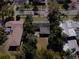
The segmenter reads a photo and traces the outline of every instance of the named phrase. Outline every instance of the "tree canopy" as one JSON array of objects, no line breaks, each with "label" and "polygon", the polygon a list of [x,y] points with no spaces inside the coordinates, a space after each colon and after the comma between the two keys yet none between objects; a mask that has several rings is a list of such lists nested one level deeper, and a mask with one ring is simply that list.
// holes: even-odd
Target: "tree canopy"
[{"label": "tree canopy", "polygon": [[48,44],[47,48],[49,49],[53,49],[52,50],[61,52],[63,48],[63,39],[64,41],[62,34],[61,35],[62,31],[62,30],[59,26],[59,25],[61,21],[60,15],[61,16],[58,10],[53,10],[52,13],[49,13],[48,18],[48,19],[50,22],[50,34],[48,40]]},{"label": "tree canopy", "polygon": [[36,37],[34,35],[34,31],[32,23],[32,16],[31,15],[27,15],[27,16],[24,23],[24,30],[22,39],[23,41],[23,48],[22,49],[25,55],[25,58],[29,59],[33,59],[33,56],[36,50],[36,42],[37,44]]},{"label": "tree canopy", "polygon": [[2,45],[7,39],[7,37],[3,27],[0,27],[0,45]]}]

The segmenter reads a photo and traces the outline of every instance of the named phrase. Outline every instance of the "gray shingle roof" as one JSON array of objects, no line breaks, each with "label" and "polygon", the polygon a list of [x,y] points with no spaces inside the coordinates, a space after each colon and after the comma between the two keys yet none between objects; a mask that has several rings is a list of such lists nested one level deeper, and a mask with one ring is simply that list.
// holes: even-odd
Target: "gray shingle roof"
[{"label": "gray shingle roof", "polygon": [[79,47],[76,40],[69,40],[67,44],[66,42],[66,46],[64,46],[64,50],[69,50],[67,49],[72,50],[74,48],[77,50],[75,52],[79,51]]},{"label": "gray shingle roof", "polygon": [[79,26],[79,22],[70,21],[66,21],[62,23],[61,22],[60,27],[62,27],[64,33],[68,35],[69,36],[77,36],[76,31],[75,33],[75,28],[78,28]]},{"label": "gray shingle roof", "polygon": [[50,34],[50,28],[48,27],[40,27],[40,34]]}]

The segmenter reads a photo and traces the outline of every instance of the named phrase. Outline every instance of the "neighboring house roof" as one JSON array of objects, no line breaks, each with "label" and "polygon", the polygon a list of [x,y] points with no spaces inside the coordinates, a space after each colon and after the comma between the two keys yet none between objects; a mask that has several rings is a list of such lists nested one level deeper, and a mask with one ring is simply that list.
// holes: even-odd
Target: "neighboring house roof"
[{"label": "neighboring house roof", "polygon": [[70,50],[74,48],[77,50],[75,51],[79,51],[79,47],[76,40],[70,40],[69,39],[68,44]]},{"label": "neighboring house roof", "polygon": [[62,28],[68,28],[66,29],[72,28],[77,29],[75,28],[79,28],[79,21],[75,21],[69,20],[70,21],[65,21],[60,24],[61,27],[62,25]]},{"label": "neighboring house roof", "polygon": [[11,26],[11,29],[14,31],[9,35],[8,36],[8,43],[6,43],[10,45],[8,46],[19,46],[21,41],[23,30],[23,23],[19,21],[10,21],[6,23],[6,27]]},{"label": "neighboring house roof", "polygon": [[33,23],[32,21],[33,25],[37,26],[40,30],[40,34],[50,34],[50,24],[48,20],[46,19],[42,19],[44,20],[37,20],[35,21],[34,19]]},{"label": "neighboring house roof", "polygon": [[79,22],[78,21],[74,21],[73,23],[72,21],[72,27],[75,28],[79,28]]},{"label": "neighboring house roof", "polygon": [[71,50],[75,48],[76,51],[75,52],[79,51],[79,47],[76,40],[69,40],[68,43],[65,44],[63,49],[65,50],[63,51],[67,51],[68,49]]},{"label": "neighboring house roof", "polygon": [[49,27],[49,23],[50,24],[48,20],[37,20],[32,22],[33,24],[34,25],[38,27]]},{"label": "neighboring house roof", "polygon": [[69,36],[77,36],[75,29],[78,28],[79,28],[79,22],[77,22],[69,20],[70,21],[67,21],[60,23],[60,27],[64,30],[62,31]]},{"label": "neighboring house roof", "polygon": [[68,30],[68,35],[71,36],[77,36],[75,30],[73,28]]},{"label": "neighboring house roof", "polygon": [[63,30],[64,33],[70,37],[73,36],[77,36],[77,35],[74,29],[69,29],[67,30]]}]

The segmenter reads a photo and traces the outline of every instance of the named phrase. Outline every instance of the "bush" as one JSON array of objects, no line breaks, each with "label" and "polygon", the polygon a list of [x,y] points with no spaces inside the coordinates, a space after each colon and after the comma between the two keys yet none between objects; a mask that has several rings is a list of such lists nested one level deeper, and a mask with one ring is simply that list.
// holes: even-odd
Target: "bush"
[{"label": "bush", "polygon": [[66,10],[68,10],[69,6],[67,3],[63,5],[63,8]]},{"label": "bush", "polygon": [[60,53],[59,52],[55,52],[51,50],[48,50],[42,49],[38,51],[39,50],[37,50],[34,56],[34,59],[61,59]]},{"label": "bush", "polygon": [[17,15],[16,17],[16,21],[20,21],[20,15]]}]

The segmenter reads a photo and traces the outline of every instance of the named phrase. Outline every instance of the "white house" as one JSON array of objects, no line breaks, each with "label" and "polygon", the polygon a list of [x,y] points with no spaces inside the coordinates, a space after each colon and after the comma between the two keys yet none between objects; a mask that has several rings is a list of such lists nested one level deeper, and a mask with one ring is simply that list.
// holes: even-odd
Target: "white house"
[{"label": "white house", "polygon": [[69,21],[64,21],[61,23],[60,24],[61,29],[62,28],[64,33],[65,33],[69,36],[75,36],[79,37],[79,22],[77,21],[67,20]]},{"label": "white house", "polygon": [[[71,51],[71,55],[73,55],[77,53],[78,51],[79,53],[79,47],[77,43],[76,36],[77,38],[78,34],[76,31],[77,28],[79,28],[79,22],[74,21],[70,20],[66,21],[62,21],[64,22],[60,23],[60,27],[64,30],[63,31],[67,36],[67,43],[65,43],[65,46],[64,44],[63,49],[65,52],[69,50]],[[78,30],[78,32],[79,32],[79,31]],[[74,50],[74,51],[73,52],[73,50]]]},{"label": "white house", "polygon": [[[79,47],[76,40],[69,40],[63,47],[63,49],[65,52],[70,51],[72,53],[69,55],[75,55],[78,51],[79,53]],[[74,50],[74,51],[73,52],[73,50]]]}]

